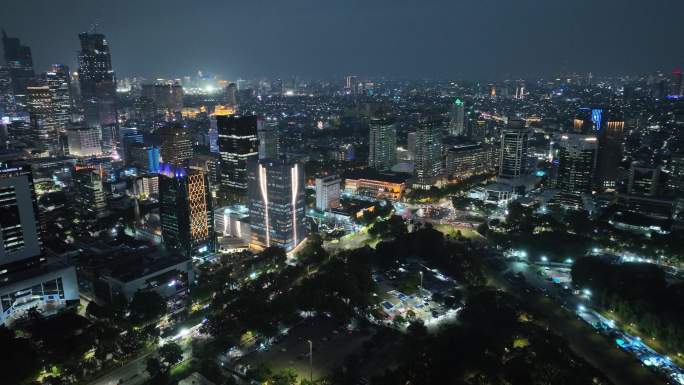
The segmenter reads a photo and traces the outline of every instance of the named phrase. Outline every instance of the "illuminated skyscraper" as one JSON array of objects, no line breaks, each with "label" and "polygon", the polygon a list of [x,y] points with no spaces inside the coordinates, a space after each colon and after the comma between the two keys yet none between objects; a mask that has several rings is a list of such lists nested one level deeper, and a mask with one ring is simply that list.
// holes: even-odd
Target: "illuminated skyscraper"
[{"label": "illuminated skyscraper", "polygon": [[70,78],[69,70],[66,66],[58,64],[54,64],[49,72],[45,74],[45,80],[50,92],[52,99],[52,114],[56,131],[63,132],[69,127],[71,120],[71,112],[72,104]]},{"label": "illuminated skyscraper", "polygon": [[414,170],[418,186],[422,188],[428,188],[434,184],[437,177],[442,173],[442,146],[441,129],[438,121],[430,119],[424,119],[419,124],[416,134],[415,157],[415,166]]},{"label": "illuminated skyscraper", "polygon": [[304,183],[305,185],[304,171],[302,165],[296,162],[288,162],[284,160],[261,160],[251,159],[248,164],[249,172],[249,205],[252,240],[250,246],[256,249],[277,246],[289,251],[293,250],[306,236],[306,229],[304,225],[305,206]]},{"label": "illuminated skyscraper", "polygon": [[526,121],[518,119],[509,119],[507,127],[503,129],[501,140],[501,151],[499,159],[499,178],[506,179],[516,179],[525,176],[528,172],[527,168],[528,152],[528,143],[532,132],[526,126]]},{"label": "illuminated skyscraper", "polygon": [[449,118],[449,135],[456,136],[463,136],[466,134],[465,129],[465,108],[464,103],[459,97],[450,105]]},{"label": "illuminated skyscraper", "polygon": [[97,33],[80,33],[79,37],[81,45],[81,50],[78,57],[79,67],[78,71],[82,103],[85,120],[88,126],[95,127],[111,126],[117,124],[116,87],[115,75],[112,69],[110,50],[104,35]]},{"label": "illuminated skyscraper", "polygon": [[179,123],[172,123],[160,130],[160,134],[161,148],[160,153],[163,162],[177,166],[186,166],[186,163],[192,158],[193,154],[192,138],[188,129],[184,127]]},{"label": "illuminated skyscraper", "polygon": [[42,150],[46,150],[54,153],[59,150],[59,133],[56,128],[53,111],[53,101],[52,94],[48,86],[29,86],[27,89],[27,101],[31,124],[31,137],[34,142],[34,146]]},{"label": "illuminated skyscraper", "polygon": [[246,203],[248,186],[247,165],[248,159],[258,158],[258,147],[257,116],[248,116],[233,115],[229,116],[216,116],[219,139],[219,150],[221,158],[221,184],[222,196],[230,203]]},{"label": "illuminated skyscraper", "polygon": [[383,117],[375,117],[370,120],[369,141],[369,158],[368,163],[369,167],[373,168],[380,171],[390,170],[396,162],[396,126],[393,120]]},{"label": "illuminated skyscraper", "polygon": [[211,198],[207,174],[201,171],[193,169],[186,169],[162,163],[160,167],[159,184],[159,209],[163,242],[168,252],[175,252],[188,257],[194,255],[213,251],[214,245],[213,239],[214,235],[213,229]]},{"label": "illuminated skyscraper", "polygon": [[562,205],[570,208],[577,209],[582,208],[582,196],[591,194],[596,164],[598,146],[596,137],[592,135],[568,134],[563,134],[558,141],[558,165],[556,181],[556,186],[559,190],[557,197],[558,202]]}]

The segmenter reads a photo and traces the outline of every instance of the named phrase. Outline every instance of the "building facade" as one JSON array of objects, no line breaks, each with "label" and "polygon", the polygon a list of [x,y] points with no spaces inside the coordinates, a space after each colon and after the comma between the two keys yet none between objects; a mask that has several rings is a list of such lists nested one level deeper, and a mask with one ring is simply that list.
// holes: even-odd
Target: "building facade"
[{"label": "building facade", "polygon": [[249,160],[258,157],[258,147],[257,116],[221,115],[216,117],[219,136],[219,150],[221,158],[221,190],[223,198],[230,203],[246,203],[248,199],[248,179],[247,164]]},{"label": "building facade", "polygon": [[86,124],[90,127],[97,127],[112,126],[117,124],[117,116],[116,83],[115,74],[112,68],[110,49],[104,35],[97,33],[79,33],[81,49],[78,56],[78,70],[82,107]]},{"label": "building facade", "polygon": [[527,165],[528,157],[528,149],[531,132],[526,126],[526,121],[512,118],[502,132],[501,139],[501,150],[499,158],[499,168],[498,177],[504,179],[515,179],[520,178],[529,173]]},{"label": "building facade", "polygon": [[213,251],[214,245],[214,236],[211,199],[207,175],[199,170],[187,169],[162,163],[159,176],[159,209],[163,243],[168,251],[186,256],[190,256]]},{"label": "building facade", "polygon": [[562,134],[558,141],[558,165],[556,177],[556,186],[559,190],[556,200],[563,206],[574,209],[580,209],[583,205],[582,197],[591,195],[597,158],[598,146],[597,138],[592,135],[570,134]]},{"label": "building facade", "polygon": [[339,207],[340,203],[340,189],[341,179],[336,176],[328,176],[324,177],[315,178],[316,198],[316,208],[324,211],[333,208]]},{"label": "building facade", "polygon": [[165,127],[160,130],[160,139],[161,143],[160,152],[161,160],[165,163],[177,166],[187,166],[187,162],[193,157],[193,152],[192,137],[188,129],[179,124],[175,123]]},{"label": "building facade", "polygon": [[428,119],[420,122],[416,134],[415,157],[415,166],[414,171],[416,178],[416,182],[415,186],[419,188],[428,188],[436,183],[436,179],[442,174],[442,147],[441,128],[437,121]]},{"label": "building facade", "polygon": [[274,246],[281,247],[289,253],[307,237],[306,229],[304,225],[305,211],[305,202],[304,189],[305,183],[303,166],[297,162],[289,162],[285,160],[261,160],[251,159],[248,165],[249,169],[249,206],[251,230],[251,241],[250,246],[255,249],[262,249]]},{"label": "building facade", "polygon": [[369,147],[369,155],[368,166],[376,170],[381,171],[390,170],[396,162],[396,127],[393,121],[386,118],[373,117],[370,122]]}]

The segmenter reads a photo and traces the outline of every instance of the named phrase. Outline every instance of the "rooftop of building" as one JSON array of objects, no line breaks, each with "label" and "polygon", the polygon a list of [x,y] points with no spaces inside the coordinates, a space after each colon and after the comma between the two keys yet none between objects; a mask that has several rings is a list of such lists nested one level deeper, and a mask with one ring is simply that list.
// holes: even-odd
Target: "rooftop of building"
[{"label": "rooftop of building", "polygon": [[369,168],[365,168],[367,169],[349,171],[343,174],[344,179],[359,179],[374,180],[391,183],[404,183],[411,178],[411,175],[407,173],[395,172],[380,172]]}]

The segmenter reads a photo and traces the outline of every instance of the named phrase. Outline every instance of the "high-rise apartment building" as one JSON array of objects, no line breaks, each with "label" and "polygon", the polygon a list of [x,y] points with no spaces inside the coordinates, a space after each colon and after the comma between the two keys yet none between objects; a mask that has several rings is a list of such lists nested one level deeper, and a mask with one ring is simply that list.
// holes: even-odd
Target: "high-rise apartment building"
[{"label": "high-rise apartment building", "polygon": [[54,64],[51,68],[45,75],[45,83],[48,87],[52,98],[52,115],[55,127],[58,132],[64,132],[69,126],[71,122],[72,104],[70,76],[68,67],[60,64]]},{"label": "high-rise apartment building", "polygon": [[456,136],[466,136],[465,127],[465,106],[463,101],[459,97],[450,105],[449,114],[449,125],[448,127],[449,135]]},{"label": "high-rise apartment building", "polygon": [[570,134],[562,134],[557,142],[558,146],[558,165],[556,177],[556,186],[559,191],[557,197],[557,201],[563,206],[575,209],[581,208],[583,203],[582,200],[583,196],[591,194],[596,166],[598,146],[598,142],[596,137],[592,135]]},{"label": "high-rise apartment building", "polygon": [[381,172],[382,171],[390,170],[396,162],[396,126],[393,120],[383,117],[373,117],[370,122],[369,149],[369,159],[368,166]]},{"label": "high-rise apartment building", "polygon": [[56,128],[56,124],[53,113],[53,103],[52,94],[48,86],[30,86],[26,88],[27,94],[26,102],[27,101],[30,119],[31,131],[31,137],[36,148],[53,152],[57,152],[59,148],[59,133]]},{"label": "high-rise apartment building", "polygon": [[416,133],[415,158],[415,166],[414,171],[418,188],[428,188],[434,184],[437,178],[442,172],[442,147],[441,128],[438,121],[428,119],[420,121]]},{"label": "high-rise apartment building", "polygon": [[247,203],[248,182],[247,165],[248,160],[258,157],[258,125],[256,116],[228,115],[230,116],[216,116],[219,138],[218,142],[221,159],[221,183],[222,197],[231,203]]},{"label": "high-rise apartment building", "polygon": [[526,126],[526,121],[518,119],[511,119],[503,130],[501,137],[501,150],[499,158],[499,178],[506,179],[515,179],[523,177],[530,171],[527,166],[528,156],[528,148],[531,132]]},{"label": "high-rise apartment building", "polygon": [[163,243],[167,250],[189,257],[194,255],[214,251],[214,237],[211,198],[207,174],[199,170],[187,169],[163,163],[160,168],[159,183],[159,209]]},{"label": "high-rise apartment building", "polygon": [[303,166],[299,163],[282,160],[258,160],[253,158],[248,162],[249,172],[249,204],[251,231],[252,240],[250,246],[256,249],[277,246],[282,248],[288,252],[293,250],[302,241],[306,238],[306,229],[304,225],[305,206],[304,186],[305,182]]},{"label": "high-rise apartment building", "polygon": [[104,35],[97,33],[79,33],[81,48],[78,58],[79,67],[78,71],[83,111],[86,123],[89,127],[99,127],[117,125],[116,86],[115,74],[112,68],[110,49]]},{"label": "high-rise apartment building", "polygon": [[468,145],[453,146],[447,150],[445,169],[447,174],[452,178],[459,179],[466,178],[473,175],[483,174],[492,171],[492,147],[481,144],[466,144]]},{"label": "high-rise apartment building", "polygon": [[192,137],[188,129],[184,127],[179,123],[173,123],[160,129],[160,137],[161,147],[160,152],[162,161],[165,163],[180,166],[185,166],[188,161],[192,158],[193,152]]}]

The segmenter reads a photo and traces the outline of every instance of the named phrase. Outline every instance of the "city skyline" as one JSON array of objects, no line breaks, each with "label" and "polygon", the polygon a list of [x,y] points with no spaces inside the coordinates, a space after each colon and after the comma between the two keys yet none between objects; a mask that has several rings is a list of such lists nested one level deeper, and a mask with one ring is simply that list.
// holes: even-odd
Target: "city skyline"
[{"label": "city skyline", "polygon": [[[667,72],[684,64],[684,55],[672,49],[684,29],[676,17],[684,11],[684,4],[661,0],[649,3],[648,8],[636,1],[607,1],[541,2],[529,0],[508,4],[468,1],[455,3],[437,0],[427,4],[375,2],[371,4],[360,2],[334,4],[297,0],[289,3],[267,2],[232,3],[208,0],[192,8],[175,0],[165,3],[121,1],[112,4],[100,1],[74,6],[67,4],[56,10],[33,1],[10,3],[0,17],[0,27],[32,48],[36,69],[41,70],[55,63],[61,63],[75,69],[79,33],[90,31],[96,23],[98,32],[106,35],[113,53],[113,67],[119,77],[133,76],[174,78],[200,71],[229,78],[283,77],[334,78],[350,73],[371,77],[385,76],[410,79],[455,79],[459,80],[525,78],[554,75],[565,72],[592,72],[596,75],[638,74],[659,70]],[[161,17],[165,22],[152,27],[144,20]]]}]

